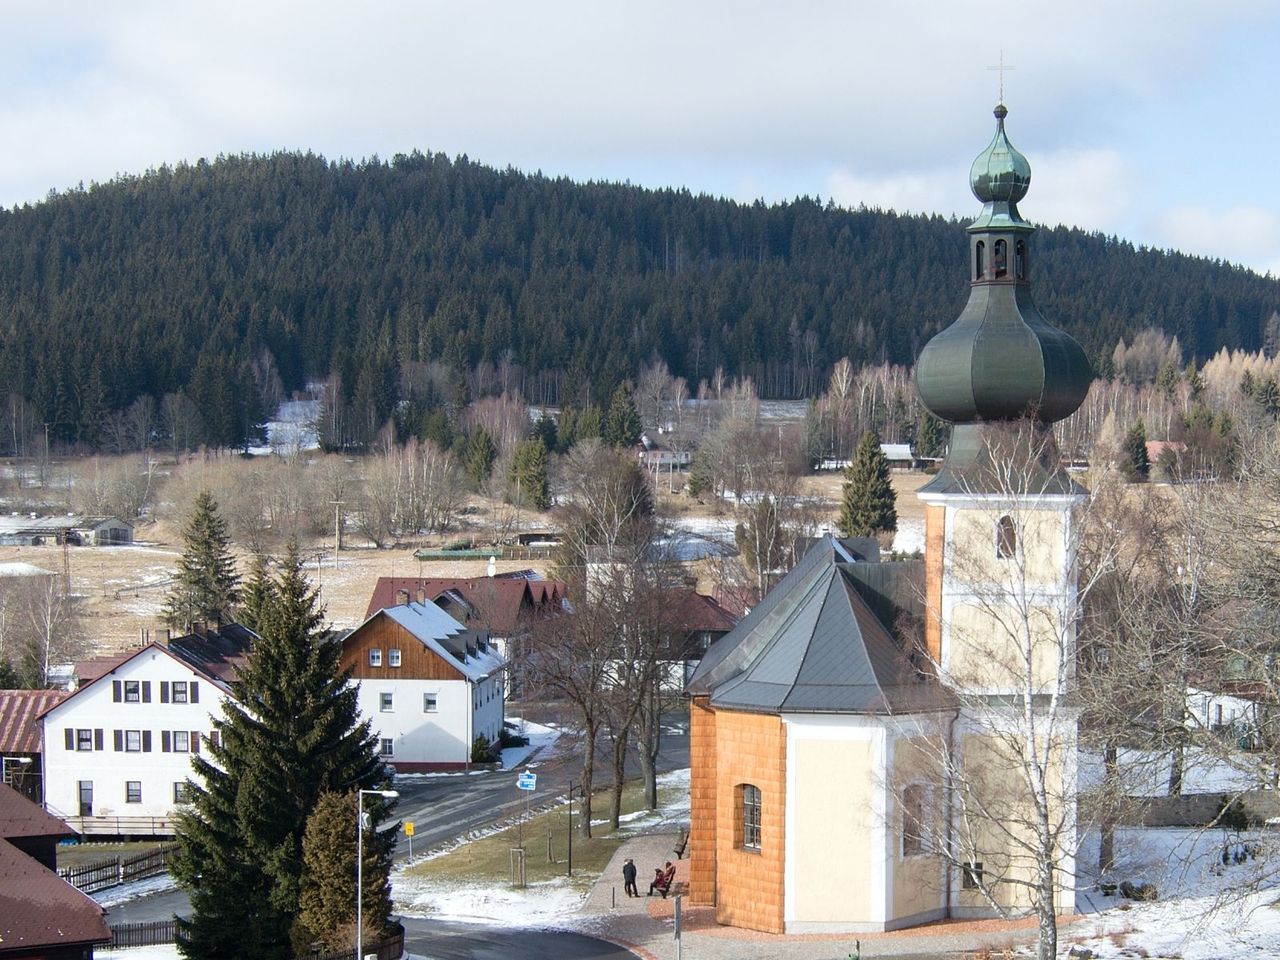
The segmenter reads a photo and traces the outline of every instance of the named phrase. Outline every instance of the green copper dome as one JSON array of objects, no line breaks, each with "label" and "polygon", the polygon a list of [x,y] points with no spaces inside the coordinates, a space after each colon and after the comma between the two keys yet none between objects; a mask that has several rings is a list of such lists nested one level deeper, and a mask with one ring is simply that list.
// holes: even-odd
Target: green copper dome
[{"label": "green copper dome", "polygon": [[1046,425],[1071,415],[1085,399],[1093,374],[1081,346],[1069,335],[1047,323],[1032,300],[1030,281],[1030,237],[1034,228],[1019,216],[1014,203],[1025,196],[1030,182],[1030,165],[1009,143],[1004,131],[1005,107],[996,107],[997,133],[989,148],[974,162],[971,180],[975,195],[985,204],[981,215],[968,228],[970,247],[970,298],[958,319],[927,342],[917,361],[915,376],[918,394],[925,406],[939,418],[957,424],[1016,420],[1027,416]]},{"label": "green copper dome", "polygon": [[998,104],[994,111],[997,122],[997,131],[989,146],[974,160],[970,173],[971,188],[976,198],[983,203],[998,201],[1016,203],[1025,197],[1031,181],[1031,168],[1026,158],[1011,145],[1004,130],[1004,121],[1009,112],[1003,104]]}]

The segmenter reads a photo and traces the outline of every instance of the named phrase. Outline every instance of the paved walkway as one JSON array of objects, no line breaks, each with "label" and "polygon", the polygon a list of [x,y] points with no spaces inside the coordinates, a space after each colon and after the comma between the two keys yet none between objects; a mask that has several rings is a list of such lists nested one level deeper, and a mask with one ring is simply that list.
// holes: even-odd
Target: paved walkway
[{"label": "paved walkway", "polygon": [[[772,935],[722,926],[715,922],[713,908],[682,905],[683,960],[848,960],[860,942],[860,957],[929,958],[964,957],[984,948],[995,950],[1035,940],[1034,918],[1014,923],[998,921],[945,921],[898,932],[851,935]],[[643,896],[655,869],[673,858],[678,836],[669,832],[636,837],[625,842],[616,852],[582,906],[587,932],[626,945],[645,960],[674,960],[677,956],[674,934],[674,900]],[[636,860],[641,898],[625,897],[621,869],[626,857]],[[688,861],[677,862],[677,882],[687,876]]]}]

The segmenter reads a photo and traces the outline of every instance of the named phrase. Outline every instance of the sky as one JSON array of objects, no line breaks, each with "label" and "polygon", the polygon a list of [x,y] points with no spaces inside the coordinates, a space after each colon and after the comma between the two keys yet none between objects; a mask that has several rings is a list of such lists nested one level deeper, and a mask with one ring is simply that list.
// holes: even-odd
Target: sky
[{"label": "sky", "polygon": [[1280,276],[1280,96],[1275,66],[1280,44],[1280,0],[1126,0],[982,4],[943,0],[760,3],[753,0],[649,0],[645,3],[472,0],[454,2],[233,0],[199,4],[50,1],[5,5],[0,17],[7,45],[0,80],[0,205],[36,202],[50,193],[174,163],[243,152],[309,150],[333,159],[442,151],[500,167],[773,202],[807,194],[845,205],[972,216],[979,208],[968,190],[968,165],[992,138],[1002,56],[1008,134],[1033,165],[1032,187],[1020,210],[1033,222],[1071,224],[1148,245],[1219,258]]}]

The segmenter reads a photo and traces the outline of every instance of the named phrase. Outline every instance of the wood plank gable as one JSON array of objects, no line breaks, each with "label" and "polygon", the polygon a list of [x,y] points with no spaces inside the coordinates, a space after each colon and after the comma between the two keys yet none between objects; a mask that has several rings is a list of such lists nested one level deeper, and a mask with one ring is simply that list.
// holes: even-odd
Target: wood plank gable
[{"label": "wood plank gable", "polygon": [[[467,680],[457,663],[441,656],[429,648],[409,631],[384,614],[376,617],[355,630],[343,641],[342,668],[350,668],[353,679],[385,679]],[[382,666],[374,667],[369,664],[369,649],[380,649]],[[399,649],[401,653],[401,667],[389,666],[391,649]]]}]

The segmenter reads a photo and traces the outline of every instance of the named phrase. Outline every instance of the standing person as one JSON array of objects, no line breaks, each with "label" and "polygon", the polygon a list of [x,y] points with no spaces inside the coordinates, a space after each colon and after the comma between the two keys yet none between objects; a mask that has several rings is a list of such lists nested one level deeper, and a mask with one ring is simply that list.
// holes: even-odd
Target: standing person
[{"label": "standing person", "polygon": [[622,870],[624,879],[624,888],[625,892],[628,897],[639,897],[638,890],[636,885],[637,869],[632,858],[627,858],[624,863]]}]

